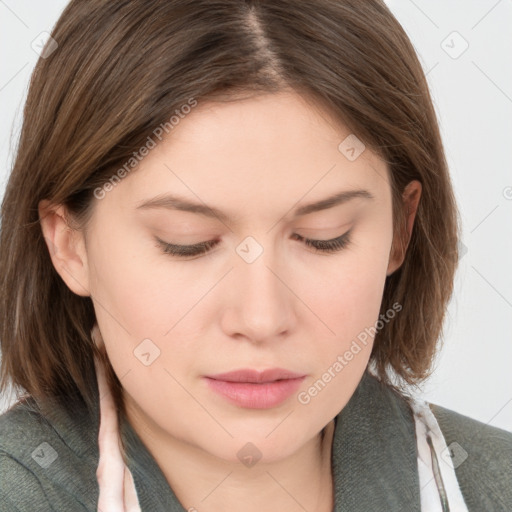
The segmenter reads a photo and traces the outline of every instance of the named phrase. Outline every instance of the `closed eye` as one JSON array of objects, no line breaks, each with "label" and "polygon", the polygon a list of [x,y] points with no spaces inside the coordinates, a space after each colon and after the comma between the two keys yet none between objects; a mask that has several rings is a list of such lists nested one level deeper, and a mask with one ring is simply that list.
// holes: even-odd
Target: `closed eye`
[{"label": "closed eye", "polygon": [[[163,253],[176,257],[189,257],[196,256],[207,253],[221,241],[217,239],[198,243],[191,245],[178,245],[165,242],[157,237],[156,239],[158,247],[163,250]],[[292,235],[297,239],[306,245],[324,253],[335,253],[347,247],[350,242],[350,237],[351,229],[339,237],[327,240],[318,240],[305,238],[297,234]]]},{"label": "closed eye", "polygon": [[298,239],[304,242],[307,246],[311,246],[319,251],[330,253],[337,252],[344,248],[349,244],[350,240],[350,229],[349,231],[338,237],[328,240],[317,240],[305,238],[299,235],[295,234],[294,235]]}]

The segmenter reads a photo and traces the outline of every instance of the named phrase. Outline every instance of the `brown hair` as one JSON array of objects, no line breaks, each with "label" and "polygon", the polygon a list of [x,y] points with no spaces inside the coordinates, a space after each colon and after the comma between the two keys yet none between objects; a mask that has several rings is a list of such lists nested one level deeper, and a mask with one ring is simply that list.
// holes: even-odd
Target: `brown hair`
[{"label": "brown hair", "polygon": [[94,374],[93,353],[103,356],[118,404],[121,386],[104,353],[100,355],[90,338],[95,316],[91,298],[73,293],[55,271],[43,236],[37,206],[42,199],[67,206],[75,226],[85,229],[95,204],[94,190],[101,186],[146,143],[153,131],[190,100],[233,101],[240,97],[291,89],[317,103],[388,163],[392,185],[394,230],[400,236],[393,250],[400,250],[404,229],[401,193],[412,179],[422,182],[422,196],[405,259],[400,268],[386,279],[381,314],[398,302],[403,310],[377,332],[371,358],[382,382],[391,385],[389,370],[411,385],[428,377],[441,334],[458,258],[459,220],[437,121],[424,73],[406,33],[382,0],[118,0],[72,0],[51,32],[59,47],[37,62],[30,84],[16,158],[3,199],[0,247],[0,333],[2,356],[0,389],[6,390],[9,379],[33,397],[53,397],[66,405],[73,396],[90,405],[94,402],[89,381]]}]

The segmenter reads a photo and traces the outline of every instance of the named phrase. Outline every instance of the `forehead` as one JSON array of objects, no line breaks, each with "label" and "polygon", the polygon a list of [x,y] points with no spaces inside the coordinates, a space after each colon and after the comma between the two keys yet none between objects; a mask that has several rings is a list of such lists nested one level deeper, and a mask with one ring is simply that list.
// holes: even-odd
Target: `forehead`
[{"label": "forehead", "polygon": [[290,208],[295,204],[299,206],[330,197],[336,192],[364,189],[377,198],[389,185],[386,165],[339,122],[335,121],[329,114],[297,94],[281,93],[228,102],[200,104],[182,118],[164,139],[142,159],[136,170],[120,184],[118,198],[136,208],[144,201],[157,195],[174,194],[195,203],[202,203],[227,219],[240,215],[242,210],[262,213],[263,207],[271,207],[275,201],[286,202]]}]

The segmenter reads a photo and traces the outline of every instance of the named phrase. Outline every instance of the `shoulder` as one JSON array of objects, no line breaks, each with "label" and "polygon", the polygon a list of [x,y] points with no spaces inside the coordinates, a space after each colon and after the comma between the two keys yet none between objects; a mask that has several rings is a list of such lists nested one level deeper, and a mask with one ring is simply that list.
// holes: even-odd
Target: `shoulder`
[{"label": "shoulder", "polygon": [[83,435],[80,427],[85,418],[74,422],[61,411],[54,411],[53,415],[42,414],[35,401],[29,399],[23,402],[19,402],[0,415],[0,472],[2,476],[0,490],[0,510],[10,512],[66,510],[71,512],[75,511],[94,510],[97,501],[96,464],[95,446],[87,446],[89,437]]},{"label": "shoulder", "polygon": [[2,484],[0,490],[0,506],[1,510],[22,512],[32,510],[52,510],[44,491],[44,488],[40,480],[39,471],[34,465],[38,460],[38,449],[43,455],[40,459],[49,461],[49,450],[45,450],[42,439],[49,439],[48,431],[39,417],[21,405],[17,404],[0,416],[0,473],[2,477]]},{"label": "shoulder", "polygon": [[53,510],[50,505],[43,488],[37,477],[28,468],[18,461],[11,455],[0,449],[0,472],[1,476],[0,497],[0,510],[7,512],[20,512],[36,510],[47,511]]},{"label": "shoulder", "polygon": [[431,410],[436,418],[449,450],[461,491],[469,510],[504,511],[512,510],[512,433],[502,429],[494,427],[454,411],[435,404],[429,404]]}]

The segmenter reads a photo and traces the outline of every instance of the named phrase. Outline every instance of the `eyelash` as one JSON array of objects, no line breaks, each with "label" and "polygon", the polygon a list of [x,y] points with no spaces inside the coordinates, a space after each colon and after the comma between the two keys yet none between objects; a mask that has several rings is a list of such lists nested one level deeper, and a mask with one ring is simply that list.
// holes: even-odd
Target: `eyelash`
[{"label": "eyelash", "polygon": [[[204,254],[219,243],[219,240],[213,240],[191,245],[180,245],[170,244],[156,238],[159,248],[163,249],[163,253],[178,257],[190,257]],[[328,240],[320,240],[308,239],[296,234],[293,235],[308,246],[315,248],[317,251],[330,254],[340,251],[348,246],[350,242],[350,236],[351,230],[336,238]]]}]

